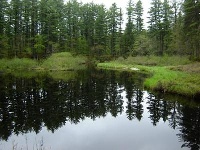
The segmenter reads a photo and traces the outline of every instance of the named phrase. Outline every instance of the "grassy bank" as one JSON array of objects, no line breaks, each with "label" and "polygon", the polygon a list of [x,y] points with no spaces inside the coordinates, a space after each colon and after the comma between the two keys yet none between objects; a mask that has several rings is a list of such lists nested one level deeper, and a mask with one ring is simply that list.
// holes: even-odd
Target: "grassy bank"
[{"label": "grassy bank", "polygon": [[[133,70],[138,70],[135,68],[138,68],[140,72],[142,72],[149,73],[149,77],[145,80],[144,85],[147,88],[151,90],[155,90],[164,92],[177,94],[187,96],[192,96],[190,97],[196,96],[200,94],[200,63],[193,63],[188,60],[187,57],[170,57],[164,56],[166,57],[159,57],[151,56],[149,57],[130,57],[127,59],[120,58],[116,60],[111,62],[101,63],[98,64],[98,67],[110,69],[122,70],[123,69],[132,71]],[[189,67],[194,69],[189,69],[192,71],[187,71]],[[195,70],[195,72],[193,71],[191,70]]]},{"label": "grassy bank", "polygon": [[34,60],[25,58],[22,59],[16,58],[12,59],[0,59],[0,70],[3,71],[7,71],[22,70],[31,70],[36,67],[38,66],[38,62]]},{"label": "grassy bank", "polygon": [[53,71],[65,71],[74,70],[83,69],[81,68],[85,67],[86,58],[82,56],[72,56],[72,54],[71,53],[64,52],[60,53],[56,53],[52,55],[52,56],[45,60],[44,61],[39,67],[41,67],[36,69],[43,69]]},{"label": "grassy bank", "polygon": [[55,70],[56,71],[64,71],[80,69],[80,68],[84,67],[84,63],[86,62],[86,58],[80,56],[78,57],[72,56],[72,54],[67,52],[63,52],[61,53],[56,53],[52,55],[48,58],[44,60],[39,61],[25,58],[21,59],[17,58],[11,59],[0,59],[0,70],[3,71],[9,71],[24,70],[28,70],[51,71]]}]

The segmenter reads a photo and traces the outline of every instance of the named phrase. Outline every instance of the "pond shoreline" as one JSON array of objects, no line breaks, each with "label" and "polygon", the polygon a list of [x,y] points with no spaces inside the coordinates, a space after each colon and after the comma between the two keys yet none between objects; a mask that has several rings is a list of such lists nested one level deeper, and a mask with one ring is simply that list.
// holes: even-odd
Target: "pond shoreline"
[{"label": "pond shoreline", "polygon": [[106,62],[104,63],[100,63],[96,66],[99,68],[106,69],[123,70],[142,73],[148,74],[148,76],[145,80],[144,83],[144,87],[149,90],[154,91],[158,91],[163,93],[178,94],[178,95],[190,97],[194,99],[199,101],[200,93],[200,81],[199,83],[200,78],[200,74],[198,73],[186,73],[188,72],[178,70],[175,66],[153,66],[137,65],[125,64],[117,62]]},{"label": "pond shoreline", "polygon": [[[125,71],[136,72],[140,73],[147,74],[147,77],[144,82],[144,87],[149,90],[154,91],[158,91],[163,93],[167,93],[176,94],[184,96],[191,97],[200,101],[200,63],[188,62],[188,60],[181,57],[172,58],[168,57],[165,58],[161,57],[146,57],[142,58],[138,57],[129,58],[125,59],[119,58],[118,60],[100,63],[97,63],[97,68],[107,69],[112,70],[120,70]],[[66,52],[56,53],[44,60],[39,61],[25,58],[21,59],[17,58],[11,59],[0,59],[0,74],[16,72],[16,70],[32,72],[49,72],[54,76],[56,72],[64,72],[59,78],[63,79],[67,75],[63,75],[67,72],[71,72],[85,68],[88,61],[86,57],[80,56],[74,56],[70,53]]]}]

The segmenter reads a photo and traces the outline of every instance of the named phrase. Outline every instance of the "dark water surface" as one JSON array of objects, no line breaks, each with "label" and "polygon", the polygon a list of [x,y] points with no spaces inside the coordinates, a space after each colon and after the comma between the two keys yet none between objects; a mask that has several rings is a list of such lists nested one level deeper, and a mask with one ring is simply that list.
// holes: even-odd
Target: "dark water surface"
[{"label": "dark water surface", "polygon": [[76,72],[62,72],[62,75],[54,74],[46,74],[24,75],[24,73],[15,75],[7,74],[0,74],[0,150],[191,150],[198,150],[200,146],[200,105],[192,100],[181,97],[159,94],[153,94],[144,90],[142,85],[143,79],[143,75],[134,73],[96,70],[84,70]]}]

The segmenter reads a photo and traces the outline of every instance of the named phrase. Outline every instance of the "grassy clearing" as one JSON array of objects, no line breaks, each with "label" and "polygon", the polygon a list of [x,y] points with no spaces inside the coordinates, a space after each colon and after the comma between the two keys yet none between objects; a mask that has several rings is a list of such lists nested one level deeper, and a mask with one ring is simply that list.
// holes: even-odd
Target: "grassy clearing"
[{"label": "grassy clearing", "polygon": [[[119,70],[124,69],[129,70],[133,70],[130,68],[139,68],[141,72],[145,72],[150,74],[150,75],[144,82],[144,86],[149,89],[154,90],[156,90],[168,93],[173,93],[186,96],[196,96],[200,94],[200,72],[198,72],[200,64],[190,64],[191,62],[185,57],[171,57],[167,58],[166,56],[162,58],[163,57],[158,57],[153,56],[149,57],[130,57],[126,59],[120,58],[114,61],[103,63],[98,64],[98,67],[109,69],[114,69]],[[189,70],[188,72],[188,68],[194,68]],[[195,74],[194,72],[195,69]]]}]

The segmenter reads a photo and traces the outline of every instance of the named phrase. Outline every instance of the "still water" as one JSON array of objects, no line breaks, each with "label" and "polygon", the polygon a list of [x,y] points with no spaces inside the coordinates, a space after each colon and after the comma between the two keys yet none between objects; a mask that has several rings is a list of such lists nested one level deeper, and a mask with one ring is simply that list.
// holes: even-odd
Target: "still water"
[{"label": "still water", "polygon": [[77,72],[47,73],[48,74],[34,73],[0,74],[0,150],[191,150],[196,150],[200,149],[200,106],[198,103],[186,98],[168,95],[151,93],[145,90],[142,86],[144,75],[135,73],[98,70],[82,70]]}]

